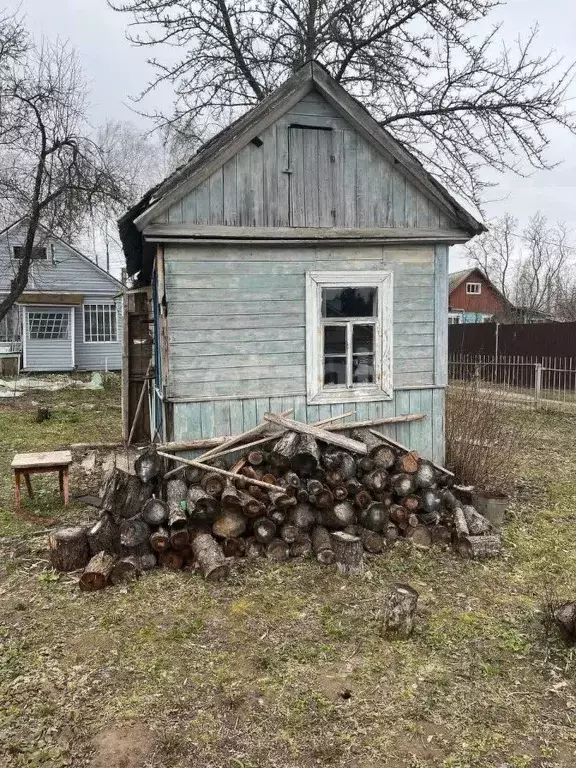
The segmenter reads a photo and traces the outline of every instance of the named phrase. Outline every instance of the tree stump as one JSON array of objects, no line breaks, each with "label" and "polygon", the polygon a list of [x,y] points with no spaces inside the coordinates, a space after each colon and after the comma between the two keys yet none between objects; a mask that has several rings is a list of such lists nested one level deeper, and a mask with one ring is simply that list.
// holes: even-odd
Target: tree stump
[{"label": "tree stump", "polygon": [[42,423],[45,421],[50,419],[50,408],[46,407],[39,406],[37,409],[34,421],[37,423]]},{"label": "tree stump", "polygon": [[87,535],[91,556],[95,555],[99,552],[104,551],[113,554],[120,554],[120,539],[118,526],[114,522],[110,513],[104,512],[99,520],[88,530]]},{"label": "tree stump", "polygon": [[383,613],[383,635],[389,639],[408,639],[413,631],[415,620],[415,613],[419,596],[417,592],[407,584],[395,583],[385,597]]},{"label": "tree stump", "polygon": [[134,580],[140,577],[141,571],[137,559],[133,557],[126,557],[116,561],[109,577],[110,584],[114,585]]},{"label": "tree stump", "polygon": [[82,527],[70,527],[57,530],[50,534],[48,538],[51,565],[58,571],[67,572],[78,570],[84,568],[88,563],[90,556],[90,551],[86,529]]},{"label": "tree stump", "polygon": [[502,547],[500,536],[496,534],[491,535],[477,536],[463,536],[457,543],[457,550],[460,556],[471,559],[485,559],[498,556],[501,552]]},{"label": "tree stump", "polygon": [[329,531],[325,528],[321,526],[316,526],[312,532],[312,548],[318,562],[327,565],[335,563],[335,555],[330,537]]},{"label": "tree stump", "polygon": [[334,549],[335,559],[339,572],[343,574],[360,574],[364,571],[363,550],[362,542],[359,537],[348,534],[341,531],[331,532],[331,541]]},{"label": "tree stump", "polygon": [[225,557],[221,549],[213,537],[209,534],[199,534],[193,540],[191,544],[193,552],[205,580],[213,582],[225,578],[228,573],[228,565]]},{"label": "tree stump", "polygon": [[94,591],[103,589],[108,583],[116,561],[114,556],[103,551],[101,551],[90,560],[80,578],[79,586],[82,591]]}]

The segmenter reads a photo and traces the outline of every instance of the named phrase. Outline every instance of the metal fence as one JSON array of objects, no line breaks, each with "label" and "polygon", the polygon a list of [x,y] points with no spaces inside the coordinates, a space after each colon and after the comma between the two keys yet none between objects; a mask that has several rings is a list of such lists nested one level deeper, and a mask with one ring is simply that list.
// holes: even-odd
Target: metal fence
[{"label": "metal fence", "polygon": [[449,381],[454,386],[471,384],[487,393],[491,393],[500,401],[528,408],[554,410],[576,413],[576,358],[568,357],[547,357],[500,356],[453,354],[449,356]]}]

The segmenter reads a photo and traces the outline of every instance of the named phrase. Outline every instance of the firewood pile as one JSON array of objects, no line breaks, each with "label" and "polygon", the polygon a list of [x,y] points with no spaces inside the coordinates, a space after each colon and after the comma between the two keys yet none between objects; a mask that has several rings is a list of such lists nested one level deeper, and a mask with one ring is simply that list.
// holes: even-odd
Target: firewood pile
[{"label": "firewood pile", "polygon": [[[341,573],[357,573],[363,570],[364,553],[375,555],[385,552],[402,538],[421,548],[453,546],[460,556],[478,559],[500,554],[500,537],[492,532],[490,523],[471,506],[461,502],[452,473],[361,423],[362,428],[353,429],[349,438],[331,424],[306,425],[277,414],[266,414],[265,423],[212,449],[192,461],[149,448],[135,461],[135,475],[114,468],[104,481],[100,520],[90,528],[65,528],[49,536],[52,566],[63,571],[82,570],[80,589],[93,590],[131,578],[157,566],[174,570],[187,567],[200,571],[204,578],[213,582],[225,577],[234,558],[267,558],[278,563],[293,558],[312,557],[324,565],[336,564]],[[227,468],[223,457],[235,456],[235,463]],[[259,434],[259,440],[246,441]]]}]

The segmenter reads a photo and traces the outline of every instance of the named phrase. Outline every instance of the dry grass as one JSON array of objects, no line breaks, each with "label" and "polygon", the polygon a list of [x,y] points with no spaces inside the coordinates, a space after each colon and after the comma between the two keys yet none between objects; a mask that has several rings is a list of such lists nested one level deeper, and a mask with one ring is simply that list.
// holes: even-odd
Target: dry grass
[{"label": "dry grass", "polygon": [[[193,574],[155,571],[128,588],[113,588],[97,594],[80,594],[71,577],[55,575],[47,566],[43,539],[5,540],[0,567],[0,765],[7,768],[153,768],[316,768],[496,768],[572,768],[576,763],[576,717],[575,661],[555,635],[544,632],[539,608],[547,588],[553,588],[561,600],[576,594],[576,500],[574,422],[565,417],[530,414],[540,435],[524,455],[501,560],[485,563],[462,562],[447,552],[416,552],[403,545],[369,560],[367,573],[361,578],[341,578],[334,570],[309,562],[274,565],[264,562],[240,564],[226,584],[209,585]],[[409,642],[385,642],[379,633],[381,595],[394,580],[409,581],[421,594],[416,634]]]}]

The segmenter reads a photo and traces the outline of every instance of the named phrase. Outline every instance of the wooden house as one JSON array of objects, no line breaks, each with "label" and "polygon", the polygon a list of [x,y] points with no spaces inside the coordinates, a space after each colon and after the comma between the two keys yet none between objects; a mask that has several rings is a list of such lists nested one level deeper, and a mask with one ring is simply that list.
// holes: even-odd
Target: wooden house
[{"label": "wooden house", "polygon": [[[120,370],[122,362],[122,333],[121,329],[122,287],[120,282],[71,245],[40,226],[33,253],[27,286],[17,303],[0,322],[0,357],[20,357],[22,368],[28,372]],[[26,235],[24,224],[19,220],[0,233],[0,296],[8,292],[10,283],[17,271]]]},{"label": "wooden house", "polygon": [[444,452],[444,395],[447,373],[448,248],[481,232],[483,227],[317,63],[309,63],[254,108],[202,147],[193,158],[135,205],[119,222],[129,274],[137,274],[140,285],[152,283],[155,333],[155,426],[163,439],[184,440],[238,433],[256,424],[267,411],[293,410],[296,419],[310,421],[351,410],[357,419],[425,412],[425,420],[396,426],[390,433],[427,456],[442,460]]},{"label": "wooden house", "polygon": [[478,323],[489,322],[496,317],[503,317],[513,310],[512,306],[480,268],[469,268],[449,275],[449,324]]}]

